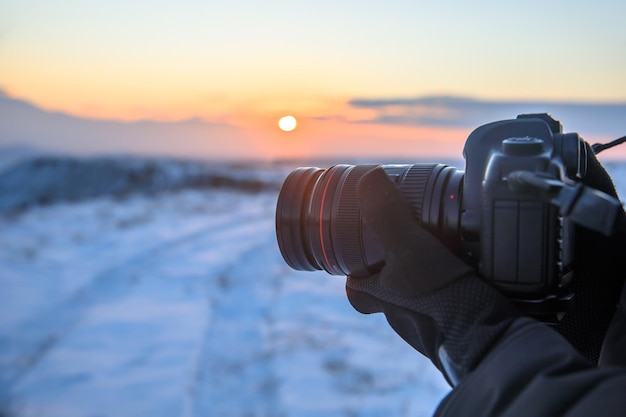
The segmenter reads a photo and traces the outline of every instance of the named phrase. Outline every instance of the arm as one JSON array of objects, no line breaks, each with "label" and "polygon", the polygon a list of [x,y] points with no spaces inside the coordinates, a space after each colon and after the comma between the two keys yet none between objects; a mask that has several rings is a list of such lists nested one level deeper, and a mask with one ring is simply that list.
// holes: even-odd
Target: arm
[{"label": "arm", "polygon": [[579,354],[564,338],[548,327],[529,318],[518,318],[507,330],[481,360],[479,364],[451,393],[440,405],[436,416],[554,416],[570,417],[598,415],[605,416],[623,416],[626,412],[626,368],[598,368]]}]

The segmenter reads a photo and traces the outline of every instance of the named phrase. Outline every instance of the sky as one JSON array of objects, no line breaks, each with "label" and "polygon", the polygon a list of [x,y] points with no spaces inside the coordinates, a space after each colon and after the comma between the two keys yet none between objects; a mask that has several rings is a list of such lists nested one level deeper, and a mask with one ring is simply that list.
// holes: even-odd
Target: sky
[{"label": "sky", "polygon": [[[267,157],[350,152],[397,154],[409,149],[429,155],[459,152],[468,133],[478,125],[501,118],[514,118],[517,110],[550,111],[563,122],[567,131],[575,129],[585,136],[605,140],[626,134],[624,118],[615,115],[626,114],[626,31],[623,27],[626,3],[620,0],[578,1],[484,1],[479,3],[456,0],[430,1],[260,1],[246,0],[218,1],[182,0],[178,1],[0,0],[0,90],[8,97],[23,100],[50,112],[59,112],[82,118],[128,122],[146,121],[175,122],[193,119],[232,127],[232,141],[239,135],[258,142],[253,149]],[[291,133],[281,132],[276,125],[279,118],[290,113],[298,119],[298,127]]]}]

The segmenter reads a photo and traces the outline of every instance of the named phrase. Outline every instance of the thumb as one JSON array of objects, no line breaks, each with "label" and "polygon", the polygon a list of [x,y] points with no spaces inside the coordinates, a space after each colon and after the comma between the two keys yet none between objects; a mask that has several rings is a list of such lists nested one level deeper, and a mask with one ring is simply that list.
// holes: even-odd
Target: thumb
[{"label": "thumb", "polygon": [[380,281],[382,285],[397,294],[408,296],[422,295],[433,291],[472,271],[470,267],[462,261],[431,234],[420,226],[406,198],[381,168],[376,168],[363,176],[357,186],[357,197],[363,220],[383,246],[385,253],[385,265],[380,273]]},{"label": "thumb", "polygon": [[357,185],[357,197],[360,210],[364,221],[375,235],[386,250],[393,251],[412,235],[411,224],[417,224],[416,217],[412,212],[408,201],[382,168],[378,167],[365,174],[359,181]]}]

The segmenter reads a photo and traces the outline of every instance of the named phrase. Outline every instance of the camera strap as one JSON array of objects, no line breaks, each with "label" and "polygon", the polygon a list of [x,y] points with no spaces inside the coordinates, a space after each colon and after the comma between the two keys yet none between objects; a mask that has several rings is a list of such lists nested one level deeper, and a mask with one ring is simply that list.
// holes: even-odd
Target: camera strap
[{"label": "camera strap", "polygon": [[602,151],[621,144],[625,142],[626,142],[626,136],[622,137],[605,144],[597,143],[591,146],[593,150],[596,155]]},{"label": "camera strap", "polygon": [[550,202],[559,208],[562,216],[569,219],[575,223],[608,236],[612,235],[624,227],[623,210],[621,203],[617,198],[596,189],[586,186],[582,183],[568,184],[553,178],[547,178],[528,171],[514,171],[505,178],[510,189],[515,192],[526,192],[532,190],[540,191]]}]

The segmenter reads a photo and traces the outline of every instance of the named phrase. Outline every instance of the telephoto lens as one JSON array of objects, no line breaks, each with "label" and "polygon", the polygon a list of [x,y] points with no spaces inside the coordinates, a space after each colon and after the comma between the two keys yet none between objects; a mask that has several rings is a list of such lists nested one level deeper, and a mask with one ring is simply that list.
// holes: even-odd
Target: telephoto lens
[{"label": "telephoto lens", "polygon": [[407,165],[335,165],[327,169],[313,167],[299,168],[290,173],[283,184],[278,198],[276,214],[276,229],[278,244],[283,257],[289,266],[297,270],[324,270],[333,275],[367,276],[378,271],[384,263],[384,253],[381,245],[362,220],[357,199],[357,185],[361,177],[374,168],[380,166],[397,185],[405,196],[418,222],[453,249],[460,244],[460,217],[464,172],[443,164],[411,164]]}]

